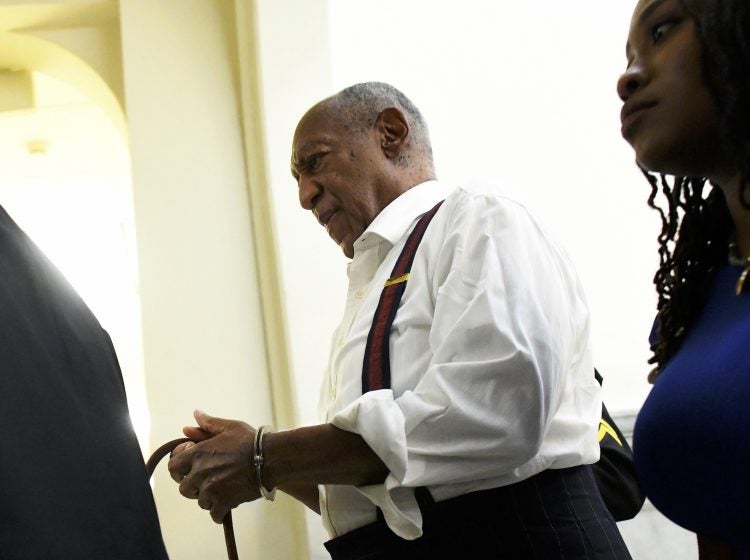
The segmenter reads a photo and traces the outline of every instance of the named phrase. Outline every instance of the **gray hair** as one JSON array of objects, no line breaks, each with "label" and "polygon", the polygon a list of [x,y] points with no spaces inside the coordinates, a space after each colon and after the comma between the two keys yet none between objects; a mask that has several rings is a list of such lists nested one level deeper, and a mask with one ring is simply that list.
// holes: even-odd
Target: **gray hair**
[{"label": "gray hair", "polygon": [[[394,107],[400,110],[406,117],[413,150],[425,159],[429,166],[433,165],[432,149],[427,125],[419,109],[400,91],[391,85],[383,82],[366,82],[353,85],[344,89],[323,102],[327,109],[331,110],[335,118],[348,130],[358,133],[363,134],[372,129],[383,110]],[[409,162],[410,154],[406,153],[399,163],[406,166]]]}]

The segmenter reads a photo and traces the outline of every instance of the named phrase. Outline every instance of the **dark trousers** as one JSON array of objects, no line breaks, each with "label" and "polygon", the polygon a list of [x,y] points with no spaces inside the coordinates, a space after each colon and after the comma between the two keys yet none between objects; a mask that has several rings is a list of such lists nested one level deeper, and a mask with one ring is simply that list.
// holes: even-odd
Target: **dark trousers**
[{"label": "dark trousers", "polygon": [[566,560],[632,560],[611,515],[604,505],[589,466],[582,466],[565,469],[548,470],[517,484],[473,493],[436,503],[422,493],[420,505],[423,515],[423,536],[413,542],[398,538],[381,520],[324,543],[333,560],[425,560],[429,559]]}]

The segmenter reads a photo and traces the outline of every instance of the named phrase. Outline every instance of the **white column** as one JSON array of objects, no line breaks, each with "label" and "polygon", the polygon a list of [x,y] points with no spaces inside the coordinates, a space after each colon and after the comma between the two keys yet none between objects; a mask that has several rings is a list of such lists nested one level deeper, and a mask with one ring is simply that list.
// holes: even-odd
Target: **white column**
[{"label": "white column", "polygon": [[[181,426],[192,423],[191,412],[196,406],[214,415],[244,419],[253,424],[272,422],[271,397],[248,196],[239,102],[232,3],[212,0],[120,0],[125,94],[131,147],[143,317],[145,373],[152,417],[152,447],[180,435]],[[197,505],[182,498],[162,465],[155,479],[155,494],[168,551],[174,560],[216,558],[225,556],[222,532]],[[285,499],[273,503],[258,502],[235,509],[235,527],[241,557],[272,559],[304,558],[299,549],[300,532],[295,520],[300,510]]]},{"label": "white column", "polygon": [[[343,300],[346,292],[345,257],[311,215],[299,206],[297,188],[289,169],[292,138],[297,123],[302,114],[316,102],[334,93],[331,63],[328,0],[256,0],[257,7],[259,67],[262,87],[261,98],[270,196],[277,233],[278,261],[283,285],[291,362],[299,419],[302,424],[318,424],[317,399],[322,374],[328,359],[329,334],[343,314]],[[308,511],[307,516],[311,560],[330,558],[321,546],[326,537],[319,516]]]}]

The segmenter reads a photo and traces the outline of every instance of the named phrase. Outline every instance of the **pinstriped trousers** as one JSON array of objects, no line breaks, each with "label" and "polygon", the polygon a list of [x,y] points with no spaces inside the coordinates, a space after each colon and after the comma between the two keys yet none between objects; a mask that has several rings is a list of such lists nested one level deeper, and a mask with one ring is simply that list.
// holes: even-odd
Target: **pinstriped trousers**
[{"label": "pinstriped trousers", "polygon": [[423,515],[423,536],[413,541],[398,538],[381,520],[327,542],[326,546],[333,560],[433,560],[437,559],[506,560],[632,560],[613,518],[602,501],[590,467],[580,466],[566,469],[548,470],[521,482],[509,486],[473,493],[435,503],[426,491],[418,494]]}]

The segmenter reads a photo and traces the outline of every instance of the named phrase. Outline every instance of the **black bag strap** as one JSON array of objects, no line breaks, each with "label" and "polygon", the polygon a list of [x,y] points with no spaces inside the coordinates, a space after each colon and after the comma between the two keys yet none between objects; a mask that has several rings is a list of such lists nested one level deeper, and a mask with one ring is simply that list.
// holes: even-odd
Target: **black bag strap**
[{"label": "black bag strap", "polygon": [[[612,514],[616,521],[628,520],[636,516],[641,509],[645,501],[645,495],[638,482],[633,461],[632,450],[625,436],[609,413],[603,402],[598,434],[600,450],[600,460],[592,465],[596,482],[606,506]],[[595,370],[596,379],[602,385],[603,379],[599,372]]]},{"label": "black bag strap", "polygon": [[395,264],[389,279],[385,282],[369,333],[365,350],[362,374],[362,393],[379,389],[390,388],[390,368],[389,337],[391,328],[402,296],[405,290],[410,270],[418,247],[430,222],[443,202],[442,199],[429,211],[422,216],[411,232],[400,255]]}]

